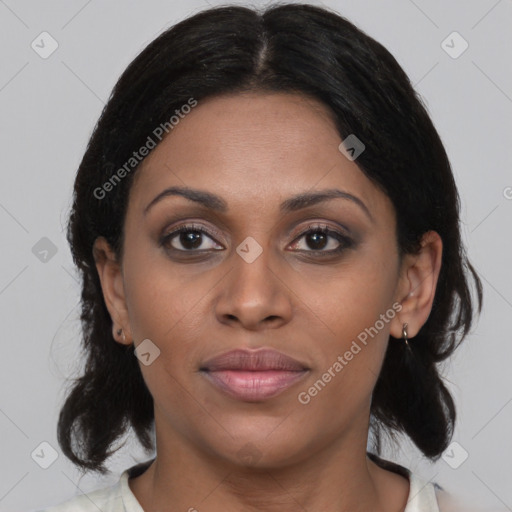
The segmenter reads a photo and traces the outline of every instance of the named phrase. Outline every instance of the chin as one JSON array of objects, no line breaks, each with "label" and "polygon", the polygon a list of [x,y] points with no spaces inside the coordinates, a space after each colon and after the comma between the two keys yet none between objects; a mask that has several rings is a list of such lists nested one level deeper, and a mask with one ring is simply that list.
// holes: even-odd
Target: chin
[{"label": "chin", "polygon": [[260,432],[249,435],[238,435],[230,442],[228,446],[219,447],[215,450],[221,458],[225,458],[232,464],[247,468],[266,470],[275,469],[288,466],[301,461],[306,455],[306,446],[310,443],[302,442],[285,432],[267,434]]}]

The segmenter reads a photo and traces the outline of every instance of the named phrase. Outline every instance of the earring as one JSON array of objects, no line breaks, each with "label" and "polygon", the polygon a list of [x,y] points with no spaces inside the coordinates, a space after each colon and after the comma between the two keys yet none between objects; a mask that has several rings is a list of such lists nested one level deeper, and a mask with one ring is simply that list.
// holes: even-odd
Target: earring
[{"label": "earring", "polygon": [[123,332],[122,328],[121,328],[116,331],[116,332],[118,336],[122,334],[123,341],[126,341],[126,337],[124,332]]},{"label": "earring", "polygon": [[405,343],[409,349],[410,347],[408,340],[408,336],[407,329],[408,323],[404,323],[403,325],[402,332],[402,338],[405,342]]}]

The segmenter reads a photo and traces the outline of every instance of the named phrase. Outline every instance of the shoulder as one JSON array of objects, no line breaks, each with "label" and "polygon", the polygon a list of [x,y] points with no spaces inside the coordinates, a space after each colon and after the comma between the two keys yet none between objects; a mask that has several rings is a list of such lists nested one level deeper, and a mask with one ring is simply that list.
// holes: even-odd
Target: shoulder
[{"label": "shoulder", "polygon": [[101,488],[88,493],[76,496],[61,503],[37,512],[144,512],[130,488],[128,482],[129,478],[139,475],[154,461],[150,460],[135,465],[125,470],[120,476],[119,480],[113,485]]},{"label": "shoulder", "polygon": [[405,508],[403,512],[446,512],[439,508],[436,489],[441,487],[429,480],[425,480],[422,476],[399,464],[382,458],[376,454],[368,453],[369,458],[383,469],[399,474],[404,477],[409,481],[409,491]]},{"label": "shoulder", "polygon": [[459,504],[455,500],[453,496],[443,489],[439,488],[441,489],[436,489],[436,494],[438,502],[440,512],[455,512],[460,511]]},{"label": "shoulder", "polygon": [[409,475],[410,489],[407,504],[404,512],[447,512],[440,507],[440,502],[438,498],[440,492],[444,492],[436,483],[425,479],[416,473],[409,471]]},{"label": "shoulder", "polygon": [[103,512],[124,512],[124,508],[120,491],[119,482],[118,484],[100,489],[84,494],[76,496],[58,504],[45,509],[40,512],[98,512],[99,509]]}]

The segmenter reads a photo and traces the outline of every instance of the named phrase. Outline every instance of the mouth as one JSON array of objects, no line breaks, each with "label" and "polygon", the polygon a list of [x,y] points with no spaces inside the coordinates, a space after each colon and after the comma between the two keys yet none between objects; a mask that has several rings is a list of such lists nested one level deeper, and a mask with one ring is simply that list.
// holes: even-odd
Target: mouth
[{"label": "mouth", "polygon": [[239,400],[251,402],[259,402],[276,396],[303,379],[310,369],[302,363],[280,352],[269,349],[262,349],[255,351],[237,349],[208,360],[199,369],[201,374],[215,387],[221,392]]}]

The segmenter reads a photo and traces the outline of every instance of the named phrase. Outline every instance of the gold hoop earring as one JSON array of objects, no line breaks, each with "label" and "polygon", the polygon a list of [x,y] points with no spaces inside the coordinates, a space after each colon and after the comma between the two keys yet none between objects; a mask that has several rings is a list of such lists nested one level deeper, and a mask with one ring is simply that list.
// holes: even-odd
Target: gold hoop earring
[{"label": "gold hoop earring", "polygon": [[408,323],[404,323],[403,325],[402,332],[402,337],[405,342],[405,343],[409,348],[408,336],[407,329]]}]

